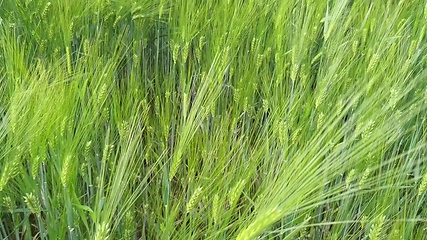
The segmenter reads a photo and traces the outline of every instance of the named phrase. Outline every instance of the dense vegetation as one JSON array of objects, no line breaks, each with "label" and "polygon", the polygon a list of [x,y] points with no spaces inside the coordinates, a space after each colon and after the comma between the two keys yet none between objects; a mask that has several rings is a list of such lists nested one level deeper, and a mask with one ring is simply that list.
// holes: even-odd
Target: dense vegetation
[{"label": "dense vegetation", "polygon": [[379,1],[357,0],[193,0],[56,0],[0,0],[0,239],[171,239],[404,239],[424,239],[427,218],[426,199],[427,177],[426,154],[427,132],[427,59],[426,40],[427,2],[423,0]]}]

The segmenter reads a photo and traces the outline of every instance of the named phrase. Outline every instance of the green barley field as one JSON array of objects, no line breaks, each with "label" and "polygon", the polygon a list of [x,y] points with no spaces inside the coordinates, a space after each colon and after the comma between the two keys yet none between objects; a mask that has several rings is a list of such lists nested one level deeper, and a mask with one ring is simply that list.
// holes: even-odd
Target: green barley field
[{"label": "green barley field", "polygon": [[238,239],[286,239],[427,240],[427,0],[89,0],[0,0],[0,239],[183,239]]}]

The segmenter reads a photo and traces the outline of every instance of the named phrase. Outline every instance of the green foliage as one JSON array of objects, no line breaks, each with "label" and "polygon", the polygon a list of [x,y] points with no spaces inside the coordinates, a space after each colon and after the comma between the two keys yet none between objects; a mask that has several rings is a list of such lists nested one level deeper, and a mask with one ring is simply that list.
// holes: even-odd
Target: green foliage
[{"label": "green foliage", "polygon": [[122,0],[92,1],[0,0],[0,239],[7,239],[280,239],[421,239],[425,236],[427,171],[426,160],[427,46],[426,40],[427,1],[306,0],[300,1],[259,0],[189,1],[155,0],[126,1]]}]

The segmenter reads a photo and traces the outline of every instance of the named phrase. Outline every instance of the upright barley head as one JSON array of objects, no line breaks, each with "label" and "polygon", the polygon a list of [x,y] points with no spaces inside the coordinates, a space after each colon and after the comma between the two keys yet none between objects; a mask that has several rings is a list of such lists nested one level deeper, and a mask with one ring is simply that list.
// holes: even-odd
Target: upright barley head
[{"label": "upright barley head", "polygon": [[40,215],[41,211],[41,205],[37,197],[32,193],[27,193],[24,197],[24,202],[28,205],[26,206],[30,209],[31,213],[35,214],[38,216]]},{"label": "upright barley head", "polygon": [[198,187],[193,193],[187,204],[186,208],[186,212],[188,213],[192,211],[195,208],[199,201],[202,193],[203,188],[202,187]]},{"label": "upright barley head", "polygon": [[370,240],[378,240],[383,239],[381,236],[381,235],[383,231],[384,224],[386,220],[385,216],[380,216],[372,225],[368,235]]}]

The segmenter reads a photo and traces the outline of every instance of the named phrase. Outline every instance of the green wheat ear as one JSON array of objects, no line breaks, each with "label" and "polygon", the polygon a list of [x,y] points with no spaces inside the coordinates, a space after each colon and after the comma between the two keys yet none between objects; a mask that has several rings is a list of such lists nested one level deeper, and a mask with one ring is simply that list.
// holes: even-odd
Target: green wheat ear
[{"label": "green wheat ear", "polygon": [[360,180],[358,184],[360,189],[366,188],[365,187],[366,183],[371,172],[371,170],[368,166],[364,171]]},{"label": "green wheat ear", "polygon": [[173,158],[169,174],[169,181],[171,181],[174,177],[177,172],[179,166],[181,162],[182,154],[180,149],[178,149],[176,154]]},{"label": "green wheat ear", "polygon": [[109,235],[110,229],[108,224],[103,222],[104,223],[98,224],[97,223],[95,235],[94,236],[94,240],[104,240],[109,238]]},{"label": "green wheat ear", "polygon": [[262,212],[249,226],[239,233],[236,239],[237,240],[248,240],[253,239],[259,236],[265,228],[269,226],[275,222],[279,219],[280,219],[283,214],[284,213],[277,208],[272,208],[272,209],[265,211]]},{"label": "green wheat ear", "polygon": [[41,160],[40,156],[36,156],[33,160],[31,166],[31,175],[33,179],[36,179],[38,172],[40,166]]},{"label": "green wheat ear", "polygon": [[220,199],[218,194],[215,194],[214,199],[213,197],[212,210],[212,218],[214,223],[217,224],[219,223],[220,209]]},{"label": "green wheat ear", "polygon": [[98,106],[102,106],[105,101],[105,100],[107,96],[108,87],[107,84],[104,83],[101,87],[98,93],[96,101],[96,105]]},{"label": "green wheat ear", "polygon": [[135,220],[134,213],[133,211],[127,211],[124,218],[124,239],[132,239],[136,230],[136,224]]},{"label": "green wheat ear", "polygon": [[46,16],[50,8],[51,4],[51,2],[47,2],[44,9],[43,10],[41,15],[41,19],[45,19]]},{"label": "green wheat ear", "polygon": [[350,188],[352,183],[355,179],[356,171],[355,169],[352,169],[349,173],[345,182],[346,188],[348,191]]},{"label": "green wheat ear", "polygon": [[380,216],[373,224],[370,230],[369,235],[369,239],[372,240],[377,240],[382,239],[381,235],[383,231],[383,227],[386,220],[385,216]]},{"label": "green wheat ear", "polygon": [[32,193],[27,193],[24,197],[24,202],[28,205],[26,206],[30,209],[31,213],[35,214],[35,215],[39,216],[41,212],[41,206],[39,201],[37,197]]},{"label": "green wheat ear", "polygon": [[229,195],[229,203],[232,208],[236,205],[239,199],[241,194],[242,194],[243,189],[246,183],[246,181],[244,180],[240,180],[231,190],[230,188]]},{"label": "green wheat ear", "polygon": [[203,188],[202,187],[198,187],[194,192],[188,202],[186,208],[186,212],[188,213],[192,211],[196,206],[200,199],[202,192]]},{"label": "green wheat ear", "polygon": [[71,171],[72,163],[73,160],[71,155],[69,155],[65,157],[62,168],[60,176],[61,182],[64,187],[66,187],[69,183]]},{"label": "green wheat ear", "polygon": [[427,172],[423,175],[421,183],[418,190],[418,196],[420,196],[426,191],[427,187]]},{"label": "green wheat ear", "polygon": [[72,62],[70,48],[68,47],[66,47],[66,55],[67,67],[67,71],[70,76],[72,73]]},{"label": "green wheat ear", "polygon": [[0,192],[3,191],[3,190],[8,182],[19,174],[21,169],[21,165],[20,158],[21,158],[20,153],[17,153],[13,160],[11,161],[6,162],[6,164],[3,170],[0,180]]},{"label": "green wheat ear", "polygon": [[11,197],[7,196],[3,198],[3,204],[7,211],[10,211],[8,212],[13,213],[14,210],[15,212],[16,207],[15,203],[12,201]]},{"label": "green wheat ear", "polygon": [[89,142],[86,142],[84,150],[84,154],[83,155],[86,162],[90,161],[89,160],[92,146],[92,141],[87,141]]}]

